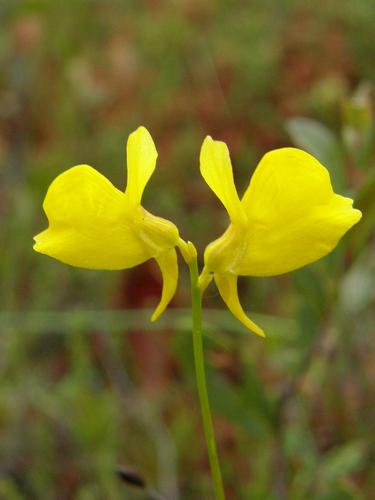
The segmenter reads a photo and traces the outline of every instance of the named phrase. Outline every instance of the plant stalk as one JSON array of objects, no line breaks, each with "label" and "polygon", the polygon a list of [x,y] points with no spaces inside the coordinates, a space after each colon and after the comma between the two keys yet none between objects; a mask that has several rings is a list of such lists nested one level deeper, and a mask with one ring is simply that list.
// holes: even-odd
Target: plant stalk
[{"label": "plant stalk", "polygon": [[205,368],[204,362],[202,332],[202,293],[198,283],[199,274],[196,253],[189,259],[188,263],[190,274],[192,303],[193,337],[194,356],[196,377],[205,437],[208,453],[212,477],[214,485],[216,500],[225,500],[225,496],[214,433],[211,413],[208,396]]}]

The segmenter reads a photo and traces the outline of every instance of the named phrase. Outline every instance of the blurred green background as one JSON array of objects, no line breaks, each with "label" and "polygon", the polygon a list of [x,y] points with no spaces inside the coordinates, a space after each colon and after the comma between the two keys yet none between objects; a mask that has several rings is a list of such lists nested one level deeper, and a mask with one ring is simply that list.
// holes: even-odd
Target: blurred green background
[{"label": "blurred green background", "polygon": [[[246,278],[240,281],[242,302],[269,335],[264,341],[248,333],[226,310],[213,286],[205,294],[205,343],[210,395],[228,499],[310,499],[337,500],[375,498],[375,297],[373,227],[375,212],[374,96],[375,8],[370,0],[253,1],[243,2],[204,0],[147,1],[93,0],[38,1],[0,0],[0,490],[2,500],[213,499],[195,384],[192,357],[187,274],[182,264],[178,292],[171,307],[156,324],[149,323],[149,309],[157,304],[161,286],[158,268],[151,262],[126,272],[87,271],[69,267],[32,251],[32,236],[47,225],[41,206],[47,187],[56,175],[75,164],[90,163],[121,188],[125,182],[125,139],[141,123],[151,131],[159,152],[158,167],[145,193],[144,207],[177,223],[183,238],[194,241],[201,255],[206,244],[216,238],[227,224],[226,213],[199,175],[198,159],[201,142],[207,133],[229,144],[238,188],[242,193],[259,158],[269,149],[293,144],[314,154],[329,168],[336,191],[353,197],[365,216],[330,256],[298,272],[275,278]],[[147,483],[147,490],[129,486],[115,471],[120,467],[136,471]]]}]

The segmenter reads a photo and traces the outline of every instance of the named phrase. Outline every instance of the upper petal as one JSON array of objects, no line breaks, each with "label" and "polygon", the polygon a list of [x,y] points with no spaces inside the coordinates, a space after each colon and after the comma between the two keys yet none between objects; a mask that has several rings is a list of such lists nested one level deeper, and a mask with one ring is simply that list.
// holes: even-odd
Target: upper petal
[{"label": "upper petal", "polygon": [[157,157],[157,151],[151,135],[145,127],[141,126],[135,131],[130,134],[127,143],[127,179],[126,196],[133,205],[140,204],[144,189],[152,174],[155,169]]},{"label": "upper petal", "polygon": [[151,257],[149,250],[139,239],[132,225],[131,217],[128,212],[125,195],[111,184],[109,180],[94,169],[86,165],[80,165],[67,170],[56,178],[49,187],[43,206],[49,221],[49,228],[36,236],[34,249],[39,252],[48,255],[73,266],[96,269],[120,269],[132,267],[145,261]]},{"label": "upper petal", "polygon": [[361,217],[361,211],[352,208],[352,200],[333,193],[328,171],[311,155],[301,150],[293,148],[285,148],[268,152],[260,162],[252,178],[249,186],[242,200],[243,207],[248,217],[249,223],[246,239],[246,250],[235,270],[236,274],[261,276],[281,274],[299,268],[324,256],[334,248],[340,239]]},{"label": "upper petal", "polygon": [[232,167],[228,149],[225,143],[220,141],[214,141],[209,135],[204,141],[201,148],[200,157],[200,170],[203,177],[207,183],[223,204],[227,211],[232,222],[235,223],[243,223],[246,218],[234,183]]}]

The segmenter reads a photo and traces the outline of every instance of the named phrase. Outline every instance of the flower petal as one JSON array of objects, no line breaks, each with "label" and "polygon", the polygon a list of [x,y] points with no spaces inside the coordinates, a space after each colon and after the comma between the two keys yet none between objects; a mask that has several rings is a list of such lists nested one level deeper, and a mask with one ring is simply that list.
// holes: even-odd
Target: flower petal
[{"label": "flower petal", "polygon": [[147,129],[141,126],[135,131],[130,134],[127,143],[127,180],[126,195],[130,203],[135,205],[140,204],[144,189],[152,174],[155,169],[158,154],[155,145],[151,136]]},{"label": "flower petal", "polygon": [[147,248],[139,239],[133,229],[127,212],[125,195],[113,186],[110,181],[90,166],[84,165],[79,165],[64,172],[53,181],[48,190],[43,206],[49,221],[49,228],[36,236],[34,249],[39,252],[48,255],[68,264],[79,267],[97,269],[122,269],[132,267],[145,261],[151,257]]},{"label": "flower petal", "polygon": [[177,255],[175,249],[173,248],[155,257],[155,258],[160,268],[162,275],[163,283],[162,296],[160,302],[151,317],[151,321],[154,321],[162,314],[174,295],[176,290],[178,277],[178,272]]},{"label": "flower petal", "polygon": [[206,182],[223,204],[227,211],[232,222],[235,223],[243,223],[246,219],[233,179],[233,172],[228,149],[225,143],[220,141],[214,141],[209,135],[203,142],[200,154],[200,170],[202,175]]},{"label": "flower petal", "polygon": [[249,329],[260,336],[265,337],[264,331],[248,318],[243,309],[238,298],[237,277],[236,275],[228,273],[215,273],[214,276],[215,281],[221,296],[232,314]]},{"label": "flower petal", "polygon": [[249,186],[242,200],[242,204],[248,216],[247,248],[234,270],[235,274],[259,276],[277,275],[299,268],[328,254],[337,244],[339,240],[361,217],[361,211],[352,208],[352,200],[333,193],[328,171],[313,157],[304,151],[293,148],[285,148],[268,152],[260,162],[252,178]]}]

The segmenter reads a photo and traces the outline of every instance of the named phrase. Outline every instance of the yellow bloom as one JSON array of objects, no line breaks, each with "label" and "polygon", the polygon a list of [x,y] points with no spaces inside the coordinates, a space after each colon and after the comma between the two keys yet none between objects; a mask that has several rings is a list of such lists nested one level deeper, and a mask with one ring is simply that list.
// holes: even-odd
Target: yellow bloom
[{"label": "yellow bloom", "polygon": [[154,258],[160,267],[163,280],[163,288],[161,300],[151,319],[155,320],[164,310],[175,293],[178,276],[177,255],[174,247],[183,243],[179,236],[177,227],[169,221],[153,215],[141,207],[141,200],[144,189],[155,168],[157,153],[152,137],[144,127],[140,127],[130,135],[127,144],[127,185],[125,193],[114,187],[108,179],[88,165],[78,165],[64,172],[53,181],[48,190],[43,207],[49,221],[49,228],[34,237],[36,251],[53,257],[67,264],[83,268],[112,270],[130,268]]},{"label": "yellow bloom", "polygon": [[352,208],[352,200],[334,193],[327,169],[308,153],[294,148],[284,148],[269,152],[261,160],[242,199],[238,195],[234,184],[231,162],[226,144],[207,137],[203,143],[200,156],[200,170],[206,182],[225,206],[230,218],[230,225],[221,237],[208,245],[205,251],[205,266],[200,278],[201,288],[205,288],[213,276],[220,293],[231,312],[252,331],[264,337],[264,332],[246,316],[238,299],[237,280],[238,275],[259,276],[270,276],[282,274],[302,267],[328,254],[337,244],[339,240],[361,217],[361,211]]}]

